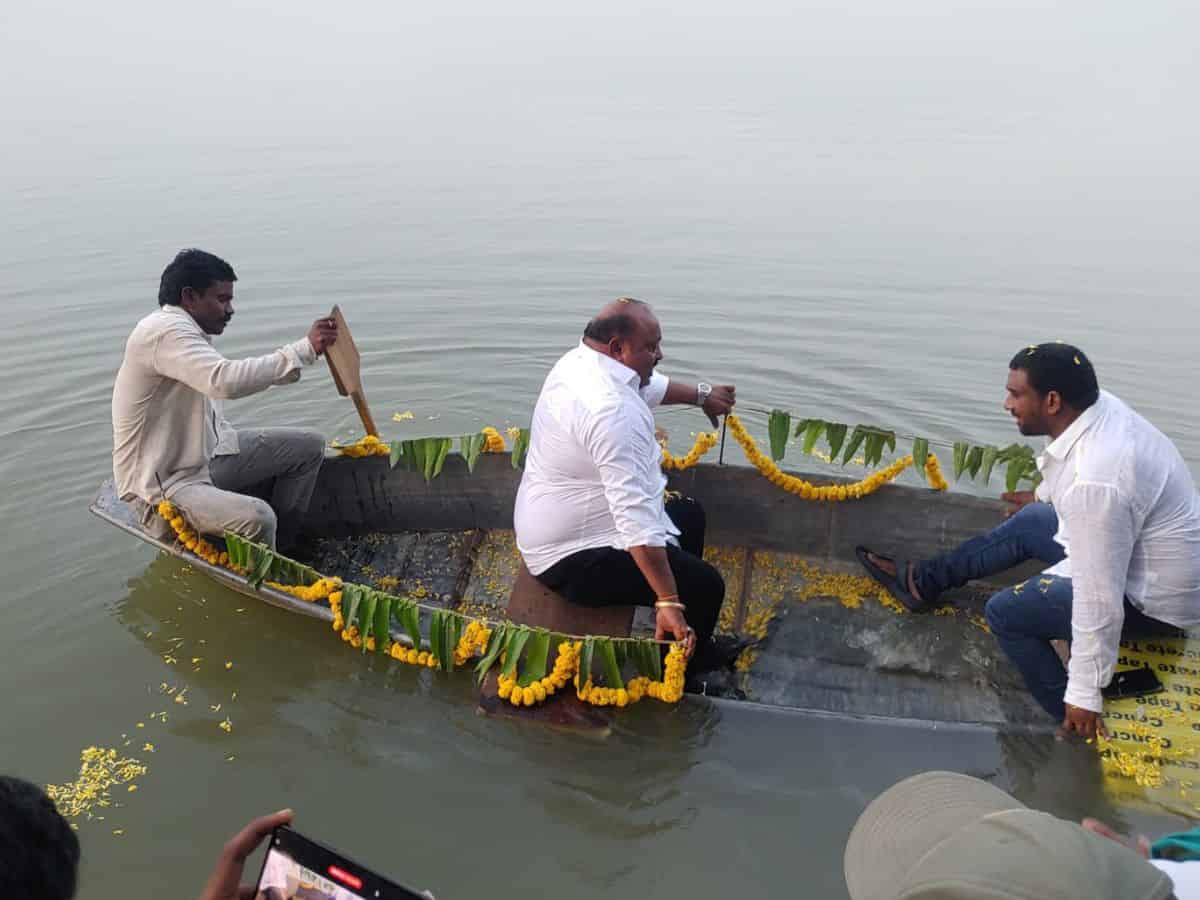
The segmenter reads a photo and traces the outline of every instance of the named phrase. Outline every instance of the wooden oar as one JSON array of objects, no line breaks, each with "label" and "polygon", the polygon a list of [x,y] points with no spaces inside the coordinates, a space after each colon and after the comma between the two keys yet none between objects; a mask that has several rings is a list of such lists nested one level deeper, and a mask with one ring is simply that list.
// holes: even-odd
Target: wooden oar
[{"label": "wooden oar", "polygon": [[352,399],[367,434],[378,436],[379,433],[367,404],[363,390],[360,369],[360,356],[347,323],[338,306],[334,305],[331,315],[336,325],[337,335],[334,344],[325,351],[325,356],[339,393]]}]

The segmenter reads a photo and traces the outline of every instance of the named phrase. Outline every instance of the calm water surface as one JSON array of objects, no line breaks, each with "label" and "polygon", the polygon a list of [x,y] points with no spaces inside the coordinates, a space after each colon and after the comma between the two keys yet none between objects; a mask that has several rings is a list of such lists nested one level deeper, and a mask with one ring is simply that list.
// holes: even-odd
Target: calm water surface
[{"label": "calm water surface", "polygon": [[[229,356],[264,351],[301,335],[311,319],[340,302],[355,328],[371,402],[388,435],[457,434],[488,424],[527,423],[541,378],[603,301],[624,293],[654,301],[664,324],[668,374],[734,381],[745,403],[854,422],[873,421],[947,440],[1011,441],[1014,431],[1000,408],[1006,360],[1020,345],[1062,337],[1085,347],[1106,385],[1161,425],[1194,466],[1200,459],[1200,419],[1194,401],[1197,252],[1196,100],[1195,15],[1188,7],[988,10],[968,15],[921,3],[902,18],[873,3],[860,10],[750,8],[736,17],[616,9],[586,20],[539,8],[499,19],[465,7],[420,22],[376,9],[349,18],[306,4],[284,17],[260,8],[195,24],[222,59],[184,52],[184,38],[160,36],[131,2],[60,25],[51,10],[16,9],[0,39],[5,77],[0,176],[0,484],[0,682],[5,684],[0,769],[46,783],[72,778],[83,746],[154,743],[140,791],[84,828],[86,898],[197,890],[223,838],[252,815],[291,804],[303,828],[440,897],[523,896],[541,878],[562,896],[716,897],[755,888],[765,894],[842,897],[841,848],[857,813],[884,787],[908,773],[941,766],[993,777],[1030,803],[1066,815],[1098,814],[1155,830],[1170,820],[1109,810],[1086,752],[973,731],[895,727],[688,702],[631,711],[607,744],[525,731],[475,718],[468,678],[444,679],[341,652],[315,624],[255,605],[154,554],[85,513],[92,493],[109,471],[109,392],[127,332],[155,303],[158,272],[179,247],[198,244],[228,257],[239,273],[237,317],[219,345]],[[298,384],[231,405],[234,421],[307,425],[349,437],[357,421],[320,364]],[[692,412],[663,414],[679,451],[703,421]],[[188,688],[186,706],[160,694],[162,682]]]}]

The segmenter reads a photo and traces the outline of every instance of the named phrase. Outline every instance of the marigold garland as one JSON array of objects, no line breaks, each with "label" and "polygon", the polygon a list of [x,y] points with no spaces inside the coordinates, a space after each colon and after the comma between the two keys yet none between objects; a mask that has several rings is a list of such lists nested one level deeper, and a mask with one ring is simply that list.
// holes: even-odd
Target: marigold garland
[{"label": "marigold garland", "polygon": [[336,450],[342,456],[357,458],[372,456],[389,456],[391,451],[390,445],[382,441],[378,436],[368,434],[351,444],[347,445],[332,444],[332,449]]},{"label": "marigold garland", "polygon": [[[597,686],[589,678],[582,688],[579,684],[579,667],[582,641],[565,640],[560,643],[553,672],[524,687],[517,685],[517,675],[500,676],[500,696],[516,706],[531,706],[542,702],[574,681],[579,699],[594,705],[623,707],[649,696],[667,703],[675,703],[682,697],[686,660],[682,644],[672,644],[667,656],[663,681],[653,681],[643,676],[632,679],[624,688]],[[263,582],[269,587],[308,602],[327,600],[333,615],[332,630],[355,649],[362,649],[364,641],[357,625],[346,627],[342,607],[342,580],[337,577],[322,577],[309,586],[289,585],[272,581]],[[159,514],[169,521],[188,549],[212,563],[236,571],[225,552],[217,553],[214,547],[189,530],[186,521],[173,504],[163,500],[158,507]],[[486,652],[493,631],[481,620],[473,620],[468,623],[453,652],[453,665],[457,667]],[[391,658],[403,663],[437,669],[440,665],[433,653],[388,638],[384,650]],[[377,650],[376,638],[372,635],[365,641],[368,652]]]},{"label": "marigold garland", "polygon": [[667,471],[680,471],[691,468],[698,464],[699,460],[719,442],[719,435],[715,432],[702,432],[697,435],[695,443],[689,452],[683,457],[675,457],[668,451],[665,439],[662,443],[662,468]]},{"label": "marigold garland", "polygon": [[[769,456],[762,453],[754,440],[736,415],[728,414],[727,421],[730,430],[743,449],[748,459],[757,470],[773,484],[794,495],[806,500],[838,502],[866,497],[896,478],[913,463],[912,455],[907,455],[896,460],[889,466],[855,483],[844,485],[817,486],[801,478],[784,473]],[[946,484],[935,455],[930,454],[926,462],[926,471],[929,475],[931,483],[936,490],[945,490]]]},{"label": "marigold garland", "polygon": [[483,450],[489,453],[501,453],[506,452],[507,448],[504,438],[493,426],[486,426],[481,429],[481,433],[486,436],[486,443]]}]

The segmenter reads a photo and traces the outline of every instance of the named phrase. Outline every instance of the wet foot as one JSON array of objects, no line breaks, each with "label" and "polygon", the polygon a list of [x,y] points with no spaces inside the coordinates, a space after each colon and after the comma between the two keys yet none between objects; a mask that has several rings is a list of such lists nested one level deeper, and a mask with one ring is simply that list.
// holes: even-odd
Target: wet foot
[{"label": "wet foot", "polygon": [[[866,556],[873,564],[894,577],[896,573],[896,565],[894,561],[871,552],[867,552]],[[907,588],[912,597],[920,604],[924,601],[916,586],[912,567],[910,564],[907,574]]]}]

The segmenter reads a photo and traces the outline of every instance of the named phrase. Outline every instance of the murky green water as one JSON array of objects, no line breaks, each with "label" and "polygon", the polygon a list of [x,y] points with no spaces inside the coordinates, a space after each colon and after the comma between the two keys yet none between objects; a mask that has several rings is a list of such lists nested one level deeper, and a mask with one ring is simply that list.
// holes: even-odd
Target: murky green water
[{"label": "murky green water", "polygon": [[[132,3],[60,26],[55,43],[17,39],[50,27],[50,11],[18,10],[0,38],[1,57],[23,70],[0,97],[6,120],[25,124],[1,136],[0,396],[0,676],[4,690],[0,769],[46,783],[72,778],[83,746],[129,741],[149,768],[138,792],[84,827],[84,897],[196,891],[223,838],[253,814],[291,804],[301,827],[440,897],[521,896],[538,877],[563,896],[718,897],[736,891],[842,897],[841,846],[856,815],[877,792],[905,774],[939,766],[995,776],[1035,806],[1159,827],[1167,821],[1107,809],[1088,753],[972,731],[910,729],[688,702],[675,710],[634,709],[606,745],[476,719],[468,680],[438,678],[340,652],[314,623],[260,607],[192,575],[86,514],[89,497],[109,470],[109,392],[126,334],[154,302],[159,271],[178,247],[199,244],[229,258],[240,273],[238,316],[219,346],[231,356],[265,350],[301,335],[310,319],[339,302],[355,327],[372,407],[390,435],[456,434],[487,424],[526,423],[543,374],[604,300],[627,293],[655,302],[664,323],[668,374],[735,381],[745,403],[850,421],[875,421],[945,439],[1012,440],[1000,406],[1005,365],[1015,348],[1040,339],[1073,339],[1092,354],[1103,382],[1163,427],[1192,462],[1200,461],[1200,417],[1194,409],[1197,157],[1195,63],[1184,36],[1195,32],[1192,10],[951,14],[928,5],[909,12],[751,9],[681,20],[662,11],[574,20],[547,8],[523,17],[404,20],[393,10],[346,18],[316,6],[195,23],[222,60],[141,38],[143,9]],[[332,437],[353,434],[356,418],[319,365],[299,384],[232,405],[234,421],[319,426]],[[683,410],[662,416],[680,450],[703,420]],[[188,688],[186,706],[160,693],[161,683]]]}]

